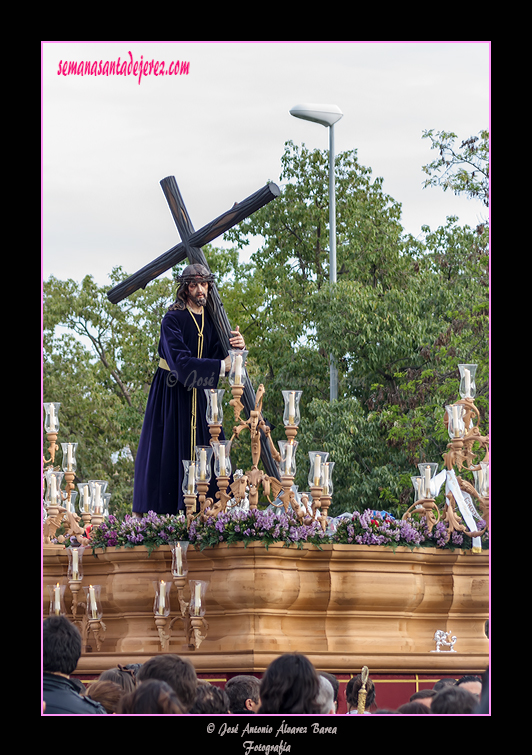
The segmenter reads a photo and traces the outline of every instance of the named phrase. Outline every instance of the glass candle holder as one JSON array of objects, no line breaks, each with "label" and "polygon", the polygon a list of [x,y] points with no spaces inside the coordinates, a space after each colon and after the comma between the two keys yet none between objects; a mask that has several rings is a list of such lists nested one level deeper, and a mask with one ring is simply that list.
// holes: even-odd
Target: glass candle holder
[{"label": "glass candle holder", "polygon": [[107,481],[99,480],[90,480],[88,484],[89,484],[91,500],[90,509],[91,514],[99,515],[103,515],[104,501],[104,497],[108,483]]},{"label": "glass candle holder", "polygon": [[323,495],[331,496],[333,493],[333,489],[332,474],[335,462],[326,461],[322,466],[322,479]]},{"label": "glass candle holder", "polygon": [[448,419],[448,431],[450,439],[459,438],[463,438],[465,433],[465,425],[464,418],[465,408],[463,404],[454,404],[452,405],[446,406],[446,410]]},{"label": "glass candle holder", "polygon": [[58,418],[59,408],[61,404],[56,402],[47,402],[43,404],[45,412],[44,428],[46,433],[57,433],[59,429],[59,420]]},{"label": "glass candle holder", "polygon": [[47,507],[52,506],[61,506],[62,504],[61,487],[64,475],[64,472],[51,471],[46,472],[46,483],[45,504]]},{"label": "glass candle holder", "polygon": [[212,472],[212,464],[213,450],[212,446],[195,446],[196,470],[196,480],[209,482],[211,480]]},{"label": "glass candle holder", "polygon": [[203,616],[205,613],[205,595],[209,583],[207,581],[195,580],[189,580],[190,592],[191,599],[189,606],[189,611],[191,616]]},{"label": "glass candle holder", "polygon": [[459,390],[461,398],[474,398],[476,394],[475,376],[478,364],[459,364],[458,366],[460,374],[460,385]]},{"label": "glass candle holder", "polygon": [[473,470],[475,488],[479,495],[483,497],[489,497],[489,462],[480,462],[480,470]]},{"label": "glass candle holder", "polygon": [[62,503],[67,512],[76,513],[76,503],[78,495],[78,491],[70,490],[69,498],[68,498]]},{"label": "glass candle holder", "polygon": [[109,506],[111,495],[111,493],[104,493],[103,498],[103,516],[108,518],[109,514]]},{"label": "glass candle holder", "polygon": [[207,424],[221,425],[223,421],[223,411],[222,402],[224,393],[224,389],[204,389],[207,401],[206,416]]},{"label": "glass candle holder", "polygon": [[74,581],[81,581],[83,577],[83,565],[82,560],[85,548],[84,546],[66,548],[69,560],[67,575],[68,579]]},{"label": "glass candle holder", "polygon": [[84,585],[83,590],[85,591],[87,612],[87,616],[89,619],[100,620],[103,615],[101,604],[101,585],[89,585],[88,587]]},{"label": "glass candle holder", "polygon": [[196,482],[196,463],[192,460],[182,460],[184,471],[182,485],[182,491],[184,495],[194,495],[197,493]]},{"label": "glass candle holder", "polygon": [[296,472],[296,463],[295,459],[296,451],[298,445],[298,441],[287,441],[279,440],[279,449],[281,457],[281,460],[279,464],[279,470],[282,475],[295,476]]},{"label": "glass candle holder", "polygon": [[244,385],[246,377],[245,365],[248,353],[248,350],[230,350],[229,354],[231,361],[230,371],[228,377],[230,385]]},{"label": "glass candle holder", "polygon": [[435,491],[431,489],[431,480],[437,472],[438,468],[438,463],[424,462],[418,463],[418,468],[423,481],[420,488],[421,498],[432,498]]},{"label": "glass candle holder", "polygon": [[323,464],[327,461],[329,453],[321,452],[311,451],[309,454],[310,466],[308,478],[309,487],[322,487],[322,470]]},{"label": "glass candle holder", "polygon": [[216,477],[230,477],[232,471],[230,458],[231,444],[231,440],[225,440],[223,441],[217,441],[212,443],[214,454],[214,471]]},{"label": "glass candle holder", "polygon": [[299,405],[302,391],[282,391],[284,402],[283,422],[285,426],[299,426],[300,422],[300,409]]},{"label": "glass candle holder", "polygon": [[76,472],[76,451],[78,444],[69,442],[67,443],[61,443],[62,451],[63,451],[62,466],[64,472]]},{"label": "glass candle holder", "polygon": [[177,577],[186,576],[188,572],[187,551],[189,545],[189,541],[178,541],[172,545],[172,576]]},{"label": "glass candle holder", "polygon": [[412,476],[411,479],[414,490],[414,501],[417,501],[425,497],[423,493],[424,493],[424,477],[420,476]]},{"label": "glass candle holder", "polygon": [[64,603],[64,594],[66,585],[58,583],[54,585],[47,585],[50,597],[49,614],[58,616],[66,614]]},{"label": "glass candle holder", "polygon": [[78,489],[80,497],[78,507],[80,513],[90,513],[91,509],[91,488],[88,482],[78,483]]},{"label": "glass candle holder", "polygon": [[170,590],[172,583],[168,581],[159,580],[161,581],[154,581],[153,583],[155,591],[155,596],[153,608],[154,615],[159,616],[168,616],[170,612]]}]

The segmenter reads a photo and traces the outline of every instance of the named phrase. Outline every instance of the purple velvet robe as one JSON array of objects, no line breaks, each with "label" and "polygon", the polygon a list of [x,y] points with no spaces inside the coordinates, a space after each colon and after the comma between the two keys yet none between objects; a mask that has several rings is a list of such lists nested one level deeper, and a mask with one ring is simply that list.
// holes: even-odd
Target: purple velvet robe
[{"label": "purple velvet robe", "polygon": [[[158,353],[168,364],[169,370],[158,367],[151,386],[135,463],[133,511],[137,513],[175,514],[184,509],[182,486],[184,471],[182,460],[192,459],[193,445],[210,445],[210,436],[206,419],[206,400],[204,388],[217,388],[220,374],[220,361],[225,358],[217,333],[208,311],[204,310],[202,358],[198,358],[198,328],[194,321],[201,327],[201,315],[194,315],[187,309],[167,312],[162,320]],[[195,389],[197,398],[195,443],[191,426],[192,412],[192,400]],[[214,473],[208,495],[213,498],[217,488]]]}]

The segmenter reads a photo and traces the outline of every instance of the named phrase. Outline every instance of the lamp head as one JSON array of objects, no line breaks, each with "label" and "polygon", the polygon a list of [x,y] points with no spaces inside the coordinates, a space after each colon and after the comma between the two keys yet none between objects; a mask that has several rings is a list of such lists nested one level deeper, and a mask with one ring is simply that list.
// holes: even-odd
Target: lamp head
[{"label": "lamp head", "polygon": [[291,115],[298,118],[315,122],[327,127],[331,126],[342,118],[343,114],[339,108],[335,105],[329,104],[310,104],[300,104],[295,106],[289,111]]}]

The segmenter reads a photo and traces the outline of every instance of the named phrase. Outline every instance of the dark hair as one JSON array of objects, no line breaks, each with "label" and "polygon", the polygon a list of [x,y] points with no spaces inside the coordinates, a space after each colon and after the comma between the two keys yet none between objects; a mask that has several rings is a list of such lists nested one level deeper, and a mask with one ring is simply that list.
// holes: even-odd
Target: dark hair
[{"label": "dark hair", "polygon": [[246,700],[251,699],[254,703],[258,704],[259,700],[260,683],[259,679],[251,675],[238,675],[229,679],[225,685],[225,691],[229,699],[229,709],[232,712],[246,710]]},{"label": "dark hair", "polygon": [[111,681],[121,686],[124,692],[130,692],[134,690],[136,686],[136,677],[133,669],[127,669],[119,665],[114,668],[108,669],[100,674],[99,681]]},{"label": "dark hair", "polygon": [[433,698],[430,711],[434,714],[470,714],[474,713],[478,704],[478,697],[467,690],[455,685],[447,686],[440,690],[437,695]]},{"label": "dark hair", "polygon": [[443,678],[434,684],[433,689],[437,692],[443,689],[448,686],[456,686],[456,679],[452,678]]},{"label": "dark hair", "polygon": [[[352,708],[356,709],[358,705],[358,697],[359,691],[362,687],[362,678],[359,673],[356,677],[351,677],[346,686],[346,701]],[[375,704],[376,698],[375,686],[372,680],[368,676],[366,683],[366,700],[365,707],[366,711],[370,707]]]},{"label": "dark hair", "polygon": [[417,701],[413,701],[404,704],[398,707],[397,712],[400,714],[409,715],[429,714],[431,713],[431,709],[423,703]]},{"label": "dark hair", "polygon": [[191,282],[200,281],[208,282],[208,294],[210,294],[214,280],[214,276],[210,272],[205,266],[196,263],[187,266],[178,278],[179,284],[176,295],[176,300],[169,308],[170,311],[177,310],[182,310],[186,307],[188,295],[188,287]]},{"label": "dark hair", "polygon": [[319,691],[319,683],[318,676],[312,664],[304,655],[296,653],[287,653],[273,660],[266,670],[261,681],[260,692],[261,704],[258,714],[279,713],[319,713],[319,707],[316,701]]},{"label": "dark hair", "polygon": [[456,686],[458,686],[462,684],[472,682],[476,682],[482,684],[482,679],[479,677],[475,675],[465,675],[457,680],[456,682]]},{"label": "dark hair", "polygon": [[63,616],[49,616],[43,623],[43,671],[69,675],[74,672],[81,654],[82,642],[80,633],[76,626]]},{"label": "dark hair", "polygon": [[108,714],[115,713],[120,700],[125,693],[123,687],[118,683],[111,681],[102,681],[98,680],[90,684],[86,695],[93,700],[100,703],[105,709]]},{"label": "dark hair", "polygon": [[410,702],[418,701],[424,699],[431,697],[433,697],[438,693],[433,689],[424,689],[416,692],[411,695],[409,699]]},{"label": "dark hair", "polygon": [[196,700],[189,712],[192,714],[211,713],[229,713],[229,698],[225,691],[218,687],[209,683],[199,683],[197,689]]},{"label": "dark hair", "polygon": [[133,691],[122,696],[116,710],[116,714],[179,714],[186,713],[173,689],[165,682],[161,680],[152,679],[142,683]]},{"label": "dark hair", "polygon": [[194,667],[190,661],[173,654],[165,654],[159,656],[155,656],[146,661],[137,672],[138,685],[152,679],[166,681],[175,692],[187,712],[192,706],[196,698],[196,692],[198,681]]}]

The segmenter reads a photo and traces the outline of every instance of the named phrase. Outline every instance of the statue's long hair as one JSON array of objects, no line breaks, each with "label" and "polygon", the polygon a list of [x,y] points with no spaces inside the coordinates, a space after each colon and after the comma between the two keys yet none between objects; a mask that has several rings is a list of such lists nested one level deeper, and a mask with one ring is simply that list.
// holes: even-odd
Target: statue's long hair
[{"label": "statue's long hair", "polygon": [[188,287],[191,282],[204,281],[208,283],[208,296],[211,292],[213,283],[215,279],[212,273],[204,266],[200,264],[191,264],[186,267],[178,279],[179,285],[174,303],[169,307],[169,311],[182,310],[186,308],[188,297]]}]

